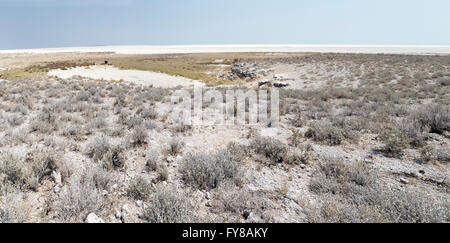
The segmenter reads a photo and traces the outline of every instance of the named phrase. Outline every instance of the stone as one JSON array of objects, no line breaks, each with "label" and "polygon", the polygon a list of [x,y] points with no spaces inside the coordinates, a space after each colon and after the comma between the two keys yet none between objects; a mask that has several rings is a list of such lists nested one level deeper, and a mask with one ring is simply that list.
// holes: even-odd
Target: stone
[{"label": "stone", "polygon": [[130,211],[128,206],[126,204],[122,206],[121,210],[122,216],[125,212],[125,214],[129,212]]},{"label": "stone", "polygon": [[115,214],[116,219],[121,219],[122,217],[122,215],[120,211],[118,209]]},{"label": "stone", "polygon": [[276,82],[272,85],[275,87],[280,88],[289,86],[289,84],[282,82]]},{"label": "stone", "polygon": [[58,171],[53,171],[51,175],[53,179],[57,185],[61,185],[62,183],[62,178],[61,173],[57,172]]},{"label": "stone", "polygon": [[408,184],[410,182],[404,178],[400,178],[400,182],[404,184]]},{"label": "stone", "polygon": [[205,198],[208,200],[212,199],[211,198],[211,196],[209,192],[206,192],[205,194]]},{"label": "stone", "polygon": [[283,78],[283,76],[276,74],[272,77],[276,80],[279,80]]},{"label": "stone", "polygon": [[250,216],[251,213],[247,211],[243,211],[245,212],[241,215],[245,218],[243,219],[246,219],[247,220]]},{"label": "stone", "polygon": [[175,158],[172,156],[168,156],[166,159],[166,161],[170,164],[174,162],[175,162]]},{"label": "stone", "polygon": [[104,221],[94,213],[92,213],[88,215],[86,221],[88,223],[104,223]]},{"label": "stone", "polygon": [[271,82],[268,81],[260,81],[258,84],[259,88],[260,87],[269,83]]},{"label": "stone", "polygon": [[143,201],[142,200],[138,200],[137,202],[136,200],[136,206],[138,207],[142,207],[143,205]]},{"label": "stone", "polygon": [[125,223],[129,222],[130,214],[130,210],[129,208],[126,204],[122,206],[120,215],[122,216],[120,218],[123,223]]}]

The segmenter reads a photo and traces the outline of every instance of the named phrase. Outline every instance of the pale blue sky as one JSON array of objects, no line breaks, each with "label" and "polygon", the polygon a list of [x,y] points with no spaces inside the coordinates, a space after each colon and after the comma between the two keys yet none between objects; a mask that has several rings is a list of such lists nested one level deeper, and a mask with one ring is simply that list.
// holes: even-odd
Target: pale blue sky
[{"label": "pale blue sky", "polygon": [[269,0],[0,0],[0,49],[89,46],[98,45],[156,45],[193,44],[369,44],[450,45],[450,1],[446,0]]}]

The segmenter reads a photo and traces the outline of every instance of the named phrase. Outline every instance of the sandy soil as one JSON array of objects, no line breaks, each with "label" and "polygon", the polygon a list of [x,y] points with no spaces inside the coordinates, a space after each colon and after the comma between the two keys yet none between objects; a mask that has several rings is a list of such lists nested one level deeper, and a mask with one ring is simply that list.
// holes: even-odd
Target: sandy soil
[{"label": "sandy soil", "polygon": [[192,53],[219,53],[242,52],[281,52],[285,53],[304,52],[340,53],[364,53],[409,54],[450,54],[450,46],[425,46],[375,45],[194,45],[190,46],[110,46],[88,47],[58,48],[36,49],[8,50],[0,50],[0,54],[23,53],[32,53],[36,54],[49,53],[55,53],[74,52],[81,53],[104,52],[111,52],[119,54],[169,54]]},{"label": "sandy soil", "polygon": [[180,86],[186,87],[193,85],[204,85],[201,82],[177,76],[173,76],[161,73],[147,71],[133,70],[121,70],[112,66],[100,65],[84,67],[78,67],[65,70],[52,70],[47,74],[50,76],[55,76],[64,79],[68,79],[74,76],[79,76],[99,80],[101,79],[110,81],[115,80],[115,81],[122,80],[124,81],[142,85],[151,85],[154,87],[168,88]]}]

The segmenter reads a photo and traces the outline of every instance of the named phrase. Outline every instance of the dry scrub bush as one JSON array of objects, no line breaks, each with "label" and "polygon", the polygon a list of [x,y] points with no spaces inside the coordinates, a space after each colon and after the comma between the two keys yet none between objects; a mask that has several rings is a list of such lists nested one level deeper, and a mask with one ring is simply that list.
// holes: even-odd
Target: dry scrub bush
[{"label": "dry scrub bush", "polygon": [[183,148],[185,144],[184,143],[180,138],[174,137],[169,142],[169,148],[168,152],[172,155],[174,156],[177,155],[182,152]]},{"label": "dry scrub bush", "polygon": [[28,153],[25,161],[31,168],[34,174],[34,177],[40,182],[51,175],[53,171],[59,171],[61,166],[61,156],[52,150],[35,150]]},{"label": "dry scrub bush", "polygon": [[22,197],[23,197],[22,193],[18,191],[14,191],[5,195],[0,202],[0,223],[22,223],[26,222],[27,216],[26,209]]},{"label": "dry scrub bush", "polygon": [[419,148],[425,145],[426,144],[424,135],[420,128],[420,124],[416,121],[418,120],[406,118],[399,121],[396,128],[399,133],[401,133],[412,147]]},{"label": "dry scrub bush", "polygon": [[5,183],[10,183],[21,189],[37,189],[41,181],[49,177],[53,171],[59,171],[61,162],[60,156],[54,150],[35,150],[28,153],[25,159],[19,158],[18,156],[8,153],[3,155],[0,159],[0,173],[6,174]]},{"label": "dry scrub bush", "polygon": [[136,114],[140,115],[141,118],[145,119],[149,119],[153,120],[157,119],[158,115],[154,108],[152,107],[146,107],[142,108],[141,106],[136,112]]},{"label": "dry scrub bush", "polygon": [[242,219],[248,219],[250,213],[254,215],[253,218],[255,218],[257,223],[258,218],[263,218],[262,222],[270,222],[270,216],[266,215],[268,210],[274,207],[269,195],[265,192],[259,191],[250,191],[244,188],[237,187],[236,185],[229,183],[224,183],[219,187],[217,192],[212,203],[212,208],[213,212],[221,214],[224,212],[228,212],[237,217],[233,221],[238,221]]},{"label": "dry scrub bush", "polygon": [[142,146],[146,144],[147,144],[148,132],[146,128],[142,126],[138,126],[136,127],[135,127],[130,135],[130,138],[129,138],[131,146],[134,147]]},{"label": "dry scrub bush", "polygon": [[4,135],[3,141],[0,142],[2,142],[10,145],[29,144],[29,137],[28,130],[22,127],[22,128],[11,129],[6,131]]},{"label": "dry scrub bush", "polygon": [[191,125],[187,125],[178,123],[177,124],[172,126],[171,129],[174,133],[182,133],[184,134],[189,131],[192,130],[193,127]]},{"label": "dry scrub bush", "polygon": [[214,154],[199,153],[195,154],[189,154],[185,156],[181,169],[182,177],[185,183],[200,189],[212,189],[217,187],[222,182],[226,180],[237,180],[241,172],[241,159],[229,150],[224,150]]},{"label": "dry scrub bush", "polygon": [[250,146],[257,154],[261,154],[265,156],[267,158],[271,160],[271,164],[283,163],[283,162],[287,161],[288,147],[281,142],[275,139],[271,138],[266,138],[258,136],[252,142]]},{"label": "dry scrub bush", "polygon": [[79,91],[76,96],[76,101],[89,101],[89,97],[92,95],[89,92],[85,91]]},{"label": "dry scrub bush", "polygon": [[361,162],[344,162],[341,158],[331,157],[325,157],[321,158],[314,176],[310,184],[310,190],[316,193],[347,193],[347,191],[351,192],[353,185],[362,186],[368,186],[373,185],[376,181],[376,174],[371,170],[369,166]]},{"label": "dry scrub bush", "polygon": [[288,159],[285,163],[298,165],[301,164],[309,164],[312,159],[313,161],[314,157],[314,151],[311,145],[312,144],[307,144],[299,146],[295,149],[290,151],[288,155]]},{"label": "dry scrub bush", "polygon": [[82,134],[83,134],[83,127],[77,124],[67,124],[63,126],[61,130],[61,134],[62,136],[76,140],[79,140]]},{"label": "dry scrub bush", "polygon": [[21,104],[15,104],[11,110],[12,112],[17,113],[18,113],[23,116],[27,116],[29,114],[28,109],[28,108]]},{"label": "dry scrub bush", "polygon": [[55,126],[53,126],[45,122],[38,120],[32,120],[30,123],[29,128],[31,133],[36,132],[38,132],[42,134],[50,134],[55,131]]},{"label": "dry scrub bush", "polygon": [[155,150],[151,150],[149,154],[149,158],[146,163],[146,168],[147,172],[156,172],[159,176],[155,179],[154,183],[156,183],[160,181],[167,181],[169,178],[169,174],[168,169],[165,163],[158,158],[159,151]]},{"label": "dry scrub bush", "polygon": [[132,129],[142,125],[144,121],[144,119],[138,116],[134,116],[130,117],[126,122],[126,126],[127,125],[129,129]]},{"label": "dry scrub bush", "polygon": [[438,78],[438,83],[443,86],[450,86],[450,78],[448,75],[447,77],[443,77],[439,79]]},{"label": "dry scrub bush", "polygon": [[431,161],[433,158],[435,153],[436,153],[433,147],[431,146],[425,146],[424,148],[420,149],[420,157],[421,161],[426,163],[427,162]]},{"label": "dry scrub bush", "polygon": [[291,124],[295,127],[300,128],[304,126],[305,124],[305,122],[302,116],[298,113],[291,119]]},{"label": "dry scrub bush", "polygon": [[40,180],[34,175],[33,171],[23,158],[11,153],[5,153],[0,156],[0,174],[4,174],[2,183],[10,183],[16,187],[20,189],[36,189]]},{"label": "dry scrub bush", "polygon": [[108,125],[104,117],[101,116],[90,120],[86,126],[86,130],[90,131],[89,134],[93,134],[96,130],[101,129],[107,126]]},{"label": "dry scrub bush", "polygon": [[193,207],[187,194],[179,191],[172,187],[158,186],[154,195],[151,200],[148,204],[144,211],[144,219],[151,223],[191,223],[195,220],[194,217]]},{"label": "dry scrub bush", "polygon": [[159,168],[159,161],[157,157],[152,157],[148,159],[146,163],[146,170],[150,172],[155,171]]},{"label": "dry scrub bush", "polygon": [[102,160],[105,155],[110,151],[111,147],[108,137],[104,136],[97,136],[90,139],[85,149],[85,154],[90,158],[97,162],[98,161]]},{"label": "dry scrub bush", "polygon": [[414,117],[419,124],[422,130],[427,130],[432,133],[442,134],[445,131],[450,131],[450,112],[449,108],[441,105],[435,104],[426,105],[421,107],[416,113]]},{"label": "dry scrub bush", "polygon": [[311,124],[311,126],[305,134],[306,137],[312,139],[317,142],[325,142],[330,145],[333,146],[340,145],[345,139],[346,138],[344,130],[340,128],[334,126],[330,123],[322,121],[318,121],[320,122],[315,122]]},{"label": "dry scrub bush", "polygon": [[110,148],[108,152],[104,155],[103,160],[105,168],[109,170],[113,169],[122,168],[125,166],[125,162],[126,160],[123,155],[124,149],[121,145],[115,145]]},{"label": "dry scrub bush", "polygon": [[8,123],[12,126],[19,126],[24,123],[25,120],[23,116],[15,113],[11,114],[9,114],[5,116],[6,119]]},{"label": "dry scrub bush", "polygon": [[85,154],[90,158],[91,158],[96,162],[102,161],[105,168],[109,170],[113,169],[122,168],[124,167],[126,159],[124,158],[123,153],[125,149],[122,145],[111,145],[108,137],[101,135],[103,136],[94,137],[90,139],[85,150]]},{"label": "dry scrub bush", "polygon": [[436,151],[436,160],[437,160],[441,162],[449,163],[450,161],[450,149],[448,148],[441,148]]},{"label": "dry scrub bush", "polygon": [[157,180],[156,182],[164,181],[168,181],[169,177],[169,173],[166,164],[163,163],[159,165],[156,171],[157,171],[158,177],[155,179]]},{"label": "dry scrub bush", "polygon": [[384,143],[383,152],[388,156],[398,158],[403,156],[404,154],[404,150],[408,148],[409,146],[409,141],[407,137],[400,131],[399,131],[395,128],[389,127],[385,127],[381,132],[379,136],[379,139]]},{"label": "dry scrub bush", "polygon": [[58,113],[59,113],[55,106],[47,105],[46,107],[45,105],[39,113],[37,117],[38,120],[46,123],[49,125],[56,125],[56,124],[58,117]]},{"label": "dry scrub bush", "polygon": [[444,198],[430,198],[430,196],[420,191],[403,189],[397,190],[387,187],[378,183],[379,180],[376,171],[368,165],[361,162],[345,162],[343,159],[334,157],[323,157],[318,167],[310,184],[310,190],[320,196],[322,203],[318,210],[313,210],[307,213],[309,220],[315,222],[337,222],[341,223],[358,222],[404,222],[413,223],[444,222],[448,221],[450,214],[448,207],[448,199]]},{"label": "dry scrub bush", "polygon": [[289,144],[290,146],[297,147],[304,141],[303,135],[300,131],[295,129],[291,129],[292,133],[292,135],[288,138]]},{"label": "dry scrub bush", "polygon": [[146,179],[141,176],[137,176],[139,177],[134,178],[129,186],[127,190],[127,196],[136,200],[147,200],[149,197],[151,193],[151,185]]},{"label": "dry scrub bush", "polygon": [[86,168],[81,175],[75,174],[71,176],[67,186],[61,191],[59,200],[57,203],[57,207],[60,211],[59,218],[65,222],[74,221],[79,221],[85,218],[87,214],[98,210],[101,203],[100,191],[106,189],[110,179],[107,173],[100,168],[90,167],[92,168]]}]

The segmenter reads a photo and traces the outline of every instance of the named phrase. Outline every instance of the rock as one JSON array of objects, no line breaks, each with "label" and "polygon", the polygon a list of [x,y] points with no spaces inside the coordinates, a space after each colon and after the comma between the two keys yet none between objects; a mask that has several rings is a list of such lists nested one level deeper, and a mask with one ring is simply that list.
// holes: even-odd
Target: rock
[{"label": "rock", "polygon": [[284,79],[282,78],[284,77],[278,74],[276,74],[272,77],[276,80]]},{"label": "rock", "polygon": [[61,189],[59,186],[55,186],[54,189],[54,193],[59,193]]},{"label": "rock", "polygon": [[128,213],[129,212],[129,208],[126,204],[122,206],[121,211],[122,215]]},{"label": "rock", "polygon": [[276,82],[272,85],[275,87],[280,88],[289,86],[289,84],[282,82]]},{"label": "rock", "polygon": [[239,77],[240,78],[249,78],[253,79],[257,76],[256,75],[254,72],[243,70],[240,66],[236,66],[236,63],[234,68],[233,66],[232,70],[231,68],[232,73]]},{"label": "rock", "polygon": [[175,162],[175,157],[171,156],[168,156],[166,159],[166,161],[170,164],[174,162]]},{"label": "rock", "polygon": [[211,198],[211,196],[209,192],[206,192],[205,194],[205,198],[208,200],[212,199]]},{"label": "rock", "polygon": [[58,171],[53,171],[51,175],[54,181],[57,185],[61,185],[62,183],[62,178],[61,173],[57,172]]},{"label": "rock", "polygon": [[269,83],[271,82],[267,81],[261,81],[259,82],[258,83],[259,88],[260,87]]},{"label": "rock", "polygon": [[137,202],[136,200],[136,206],[138,207],[142,207],[143,205],[143,201],[142,200],[138,200]]},{"label": "rock", "polygon": [[410,182],[404,178],[400,178],[400,182],[404,184],[408,184]]},{"label": "rock", "polygon": [[122,217],[122,215],[120,211],[118,209],[115,214],[116,219],[121,219]]},{"label": "rock", "polygon": [[425,174],[425,171],[423,170],[419,170],[419,173],[423,175]]},{"label": "rock", "polygon": [[245,212],[241,215],[245,218],[243,219],[246,219],[246,221],[249,217],[251,213],[247,211],[243,211]]},{"label": "rock", "polygon": [[129,206],[125,204],[125,205],[122,206],[120,214],[121,217],[120,218],[121,222],[126,223],[136,222],[135,221],[134,209],[133,211]]},{"label": "rock", "polygon": [[86,223],[104,223],[104,222],[100,217],[99,218],[96,214],[92,213],[88,215],[86,221]]},{"label": "rock", "polygon": [[210,201],[209,201],[207,202],[206,202],[205,206],[210,207],[212,207],[212,205]]},{"label": "rock", "polygon": [[300,168],[303,169],[307,168],[306,167],[306,165],[304,164],[300,164]]},{"label": "rock", "polygon": [[144,217],[144,213],[142,211],[138,210],[136,210],[136,214],[139,219],[145,218]]}]

